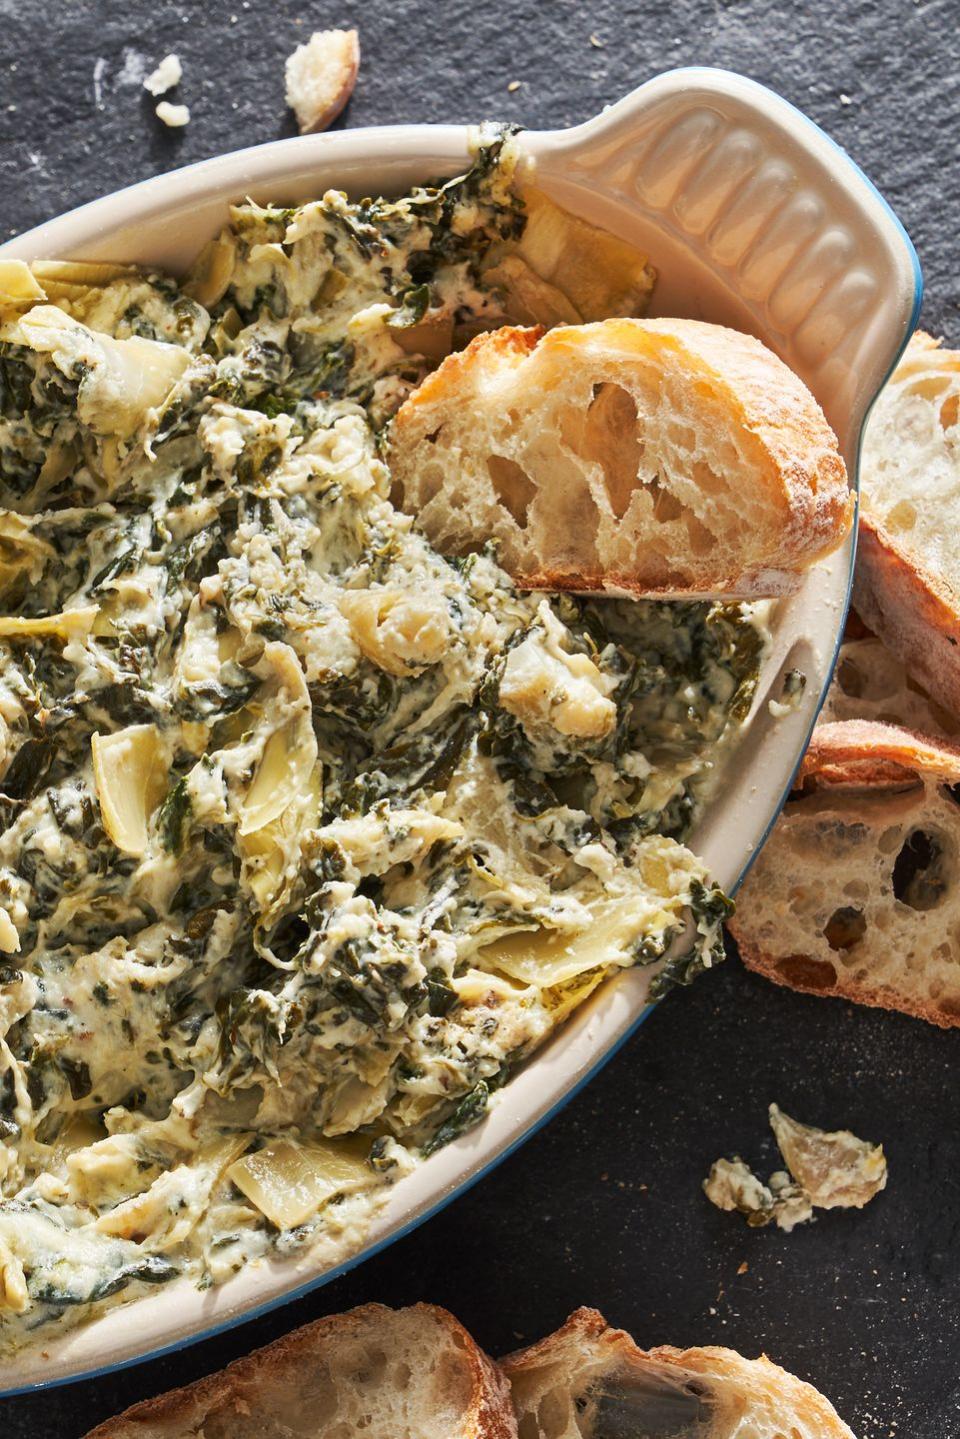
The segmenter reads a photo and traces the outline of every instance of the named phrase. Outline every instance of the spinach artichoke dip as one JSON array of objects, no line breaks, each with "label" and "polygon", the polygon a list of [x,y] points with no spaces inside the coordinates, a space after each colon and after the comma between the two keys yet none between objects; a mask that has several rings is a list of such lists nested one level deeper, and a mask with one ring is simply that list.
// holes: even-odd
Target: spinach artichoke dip
[{"label": "spinach artichoke dip", "polygon": [[0,262],[0,1349],[67,1326],[182,1275],[204,1288],[258,1259],[357,1248],[369,1215],[390,1184],[478,1119],[512,1070],[614,969],[660,961],[679,932],[696,929],[693,950],[658,970],[655,995],[716,959],[726,902],[683,841],[753,695],[765,634],[760,606],[583,599],[516,592],[490,552],[445,559],[390,502],[389,416],[442,355],[507,319],[583,315],[600,305],[641,307],[653,278],[642,259],[600,232],[576,276],[585,225],[514,189],[515,145],[503,132],[481,131],[468,175],[395,201],[350,201],[338,191],[291,210],[242,203],[186,279],[99,264]]}]

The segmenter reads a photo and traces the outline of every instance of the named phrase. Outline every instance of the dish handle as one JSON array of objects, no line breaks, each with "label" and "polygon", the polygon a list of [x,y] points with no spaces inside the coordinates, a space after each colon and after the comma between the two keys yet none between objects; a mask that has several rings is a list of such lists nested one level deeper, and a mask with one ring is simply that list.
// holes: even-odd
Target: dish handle
[{"label": "dish handle", "polygon": [[837,434],[853,479],[863,421],[917,324],[923,281],[914,247],[892,209],[844,151],[800,111],[758,83],[722,69],[692,68],[672,71],[651,80],[591,121],[569,130],[529,134],[526,141],[544,187],[561,199],[563,191],[587,189],[604,197],[620,233],[668,235],[686,270],[688,305],[672,312],[696,314],[697,273],[730,297],[732,314],[747,312],[741,322],[779,352],[815,393]]}]

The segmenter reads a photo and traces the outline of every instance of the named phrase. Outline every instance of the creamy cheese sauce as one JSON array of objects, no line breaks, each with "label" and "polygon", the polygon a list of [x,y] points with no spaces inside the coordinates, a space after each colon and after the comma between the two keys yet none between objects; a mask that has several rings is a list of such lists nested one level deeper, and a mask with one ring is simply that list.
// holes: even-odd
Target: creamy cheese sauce
[{"label": "creamy cheese sauce", "polygon": [[469,175],[398,201],[349,202],[337,192],[292,211],[241,205],[185,283],[114,266],[38,265],[0,313],[0,1342],[11,1346],[183,1274],[206,1287],[260,1256],[298,1254],[336,1237],[354,1248],[384,1188],[479,1118],[512,1069],[615,968],[660,963],[672,939],[693,921],[693,952],[656,979],[658,993],[716,958],[726,903],[683,842],[753,693],[764,638],[760,611],[743,606],[588,600],[517,593],[491,552],[448,561],[392,505],[382,442],[391,412],[444,352],[509,317],[503,289],[484,280],[484,257],[520,241],[526,220],[502,138],[486,136]]}]

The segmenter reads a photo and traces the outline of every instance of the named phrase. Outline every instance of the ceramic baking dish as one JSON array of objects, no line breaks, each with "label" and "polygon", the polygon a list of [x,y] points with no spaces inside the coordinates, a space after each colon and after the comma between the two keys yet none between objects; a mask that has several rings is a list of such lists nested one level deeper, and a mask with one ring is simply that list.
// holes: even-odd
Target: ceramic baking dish
[{"label": "ceramic baking dish", "polygon": [[[807,381],[836,430],[852,478],[866,413],[915,325],[922,290],[918,263],[910,241],[887,205],[843,152],[797,110],[752,81],[718,70],[686,68],[656,77],[588,123],[563,132],[527,132],[522,143],[536,163],[541,187],[565,207],[633,241],[649,254],[659,274],[653,313],[709,318],[752,331],[776,350]],[[0,1367],[0,1393],[86,1376],[188,1343],[302,1294],[391,1242],[441,1207],[517,1146],[578,1090],[646,1016],[648,975],[638,968],[610,982],[511,1080],[482,1124],[429,1159],[393,1189],[360,1251],[325,1265],[301,1261],[263,1263],[204,1293],[181,1280],[58,1339],[44,1329],[43,1345]],[[3,257],[134,260],[179,272],[226,220],[226,203],[245,196],[287,204],[313,197],[332,185],[362,194],[399,192],[412,183],[454,173],[467,163],[470,137],[466,127],[412,126],[349,131],[276,142],[221,157],[136,185],[56,219],[1,247]],[[783,803],[827,685],[847,607],[854,547],[853,540],[811,571],[798,594],[779,606],[773,647],[743,741],[691,842],[728,891],[740,882]],[[778,720],[769,711],[787,668],[803,669],[808,679],[799,709]]]}]

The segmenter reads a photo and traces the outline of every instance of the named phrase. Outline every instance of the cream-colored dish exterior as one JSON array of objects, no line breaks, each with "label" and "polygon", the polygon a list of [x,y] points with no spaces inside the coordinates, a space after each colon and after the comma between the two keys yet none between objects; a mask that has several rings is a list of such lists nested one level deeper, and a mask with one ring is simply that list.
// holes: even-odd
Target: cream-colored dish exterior
[{"label": "cream-colored dish exterior", "polygon": [[[866,413],[910,334],[919,304],[919,273],[913,249],[892,214],[847,158],[803,116],[765,89],[724,71],[684,69],[652,80],[592,121],[565,132],[529,132],[522,144],[536,162],[539,186],[564,207],[632,241],[648,253],[659,275],[652,313],[708,318],[751,331],[777,351],[811,387],[836,431],[852,477]],[[332,1249],[309,1260],[255,1264],[221,1287],[200,1293],[186,1280],[110,1312],[104,1318],[0,1365],[0,1392],[75,1378],[190,1341],[292,1296],[382,1246],[433,1212],[521,1141],[581,1085],[645,1015],[649,974],[637,968],[606,984],[508,1084],[482,1124],[426,1161],[392,1189],[357,1250]],[[131,260],[180,271],[224,222],[227,202],[245,196],[287,204],[313,197],[331,186],[362,194],[389,193],[464,166],[470,137],[465,127],[393,127],[296,138],[225,156],[137,185],[77,210],[0,247],[0,257]],[[799,593],[778,607],[773,643],[745,736],[690,843],[728,891],[736,887],[780,808],[827,685],[848,600],[853,539],[809,573]],[[778,719],[771,711],[785,671],[794,667],[808,676],[799,705]]]}]

